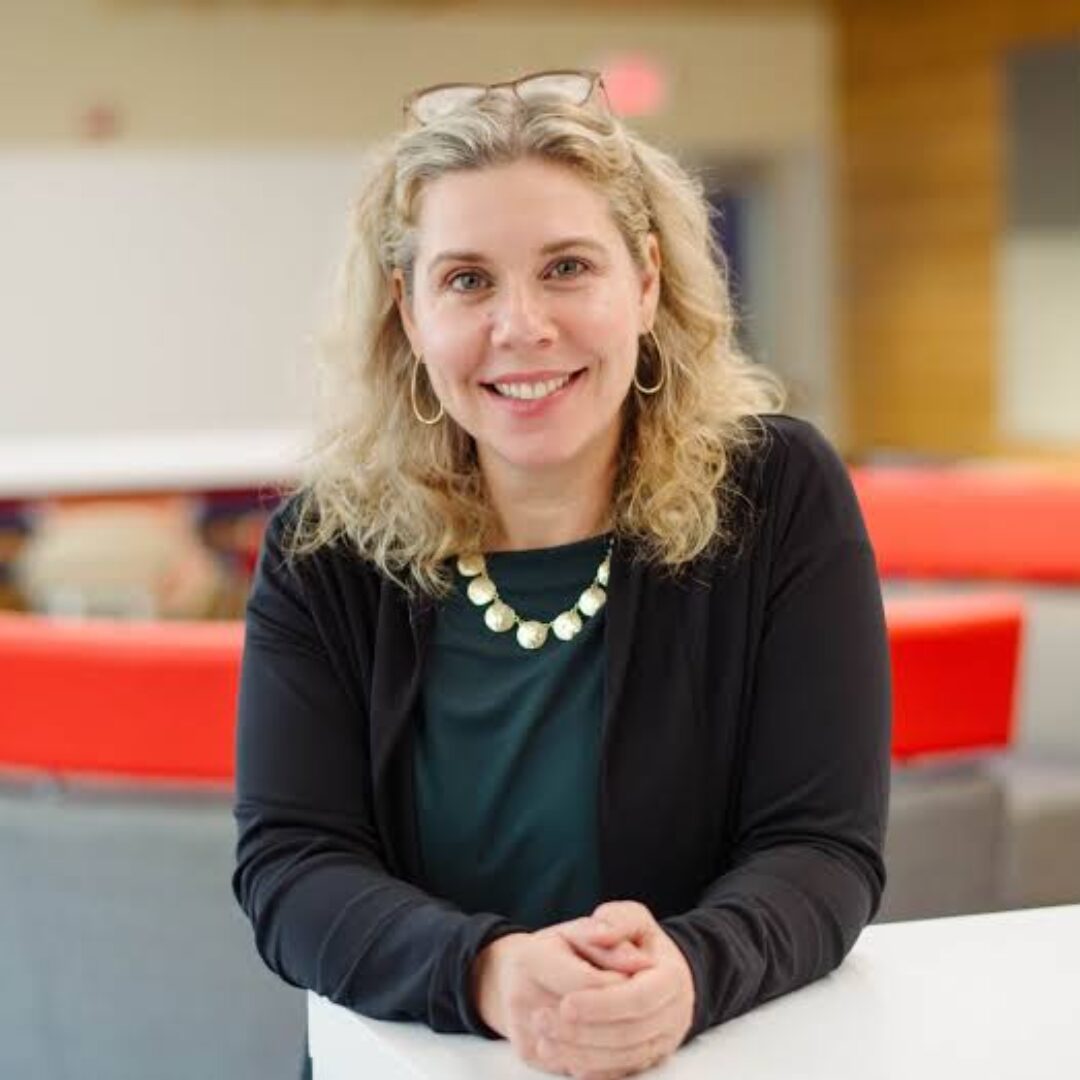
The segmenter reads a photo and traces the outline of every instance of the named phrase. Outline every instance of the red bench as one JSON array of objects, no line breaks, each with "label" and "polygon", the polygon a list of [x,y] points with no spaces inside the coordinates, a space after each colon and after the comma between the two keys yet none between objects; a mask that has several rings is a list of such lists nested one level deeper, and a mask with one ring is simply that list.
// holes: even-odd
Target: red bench
[{"label": "red bench", "polygon": [[[54,619],[35,615],[0,613],[0,684],[3,688],[3,717],[0,721],[0,766],[59,774],[96,774],[148,780],[229,784],[233,775],[234,717],[244,625],[239,622],[144,622]],[[895,710],[893,748],[897,758],[958,748],[1002,746],[1010,741],[1022,608],[1011,596],[889,601],[886,606],[892,660]]]},{"label": "red bench", "polygon": [[1008,594],[963,594],[948,596],[896,598],[885,601],[892,666],[894,715],[893,758],[904,760],[928,754],[961,750],[1005,748],[1012,742],[1015,726],[1018,677],[1024,609],[1021,598]]},{"label": "red bench", "polygon": [[0,680],[3,714],[0,724],[0,764],[49,772],[111,775],[191,782],[230,783],[233,775],[233,730],[243,627],[241,622],[168,622],[52,619],[44,616],[0,613]]},{"label": "red bench", "polygon": [[1029,467],[982,466],[932,467],[863,467],[850,470],[883,578],[898,577],[1006,580],[1080,585],[1080,478]]}]

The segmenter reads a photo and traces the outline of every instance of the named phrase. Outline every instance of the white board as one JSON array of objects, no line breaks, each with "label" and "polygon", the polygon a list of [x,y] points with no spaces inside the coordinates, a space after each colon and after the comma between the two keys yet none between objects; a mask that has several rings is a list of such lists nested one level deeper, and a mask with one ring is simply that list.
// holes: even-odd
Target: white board
[{"label": "white board", "polygon": [[65,447],[167,442],[172,447],[226,433],[234,444],[244,431],[265,442],[268,432],[299,432],[309,427],[313,388],[314,337],[322,325],[345,235],[348,206],[360,173],[362,153],[355,145],[263,150],[9,149],[0,154],[0,439],[6,450],[5,472],[18,468],[11,455],[21,442],[39,449],[52,440]]}]

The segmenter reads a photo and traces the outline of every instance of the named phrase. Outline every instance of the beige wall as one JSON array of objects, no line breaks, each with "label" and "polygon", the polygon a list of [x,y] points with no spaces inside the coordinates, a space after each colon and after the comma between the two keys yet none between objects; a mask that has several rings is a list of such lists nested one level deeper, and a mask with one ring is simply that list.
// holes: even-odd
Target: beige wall
[{"label": "beige wall", "polygon": [[713,14],[692,11],[628,16],[484,12],[475,14],[399,14],[390,9],[301,11],[239,9],[201,12],[174,5],[132,5],[93,0],[0,0],[0,140],[77,140],[81,115],[94,102],[119,108],[125,141],[335,140],[371,137],[397,124],[401,96],[414,86],[447,79],[500,77],[540,67],[594,65],[614,51],[646,48],[670,67],[671,108],[662,120],[639,124],[641,130],[683,146],[717,146],[755,153],[823,137],[829,125],[828,25],[821,16],[802,12]]}]

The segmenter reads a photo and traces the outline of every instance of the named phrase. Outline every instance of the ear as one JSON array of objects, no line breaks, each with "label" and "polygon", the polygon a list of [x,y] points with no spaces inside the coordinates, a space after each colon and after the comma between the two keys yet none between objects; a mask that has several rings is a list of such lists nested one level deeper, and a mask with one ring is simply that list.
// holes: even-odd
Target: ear
[{"label": "ear", "polygon": [[414,355],[421,355],[422,351],[419,346],[417,330],[412,315],[411,304],[407,292],[404,274],[401,269],[395,268],[392,272],[390,284],[392,298],[398,310],[403,329],[410,343]]},{"label": "ear", "polygon": [[660,297],[661,263],[659,242],[655,233],[650,232],[646,239],[644,265],[641,271],[641,291],[640,302],[641,332],[644,333],[653,327]]}]

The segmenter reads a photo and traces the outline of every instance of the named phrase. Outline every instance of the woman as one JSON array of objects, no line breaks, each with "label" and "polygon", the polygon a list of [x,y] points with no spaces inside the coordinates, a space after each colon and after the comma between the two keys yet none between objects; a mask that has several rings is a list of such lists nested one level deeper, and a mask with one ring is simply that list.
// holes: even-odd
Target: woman
[{"label": "woman", "polygon": [[890,697],[886,639],[874,557],[843,462],[811,424],[783,415],[778,381],[737,352],[725,280],[699,184],[611,116],[598,75],[563,71],[487,87],[436,87],[408,99],[406,128],[375,157],[355,208],[338,324],[327,340],[328,406],[307,481],[271,517],[250,598],[239,704],[236,892],[266,963],[283,978],[372,1017],[422,1020],[437,1031],[503,1036],[534,1066],[575,1077],[623,1077],[647,1068],[705,1029],[829,973],[880,906],[889,773]]}]

